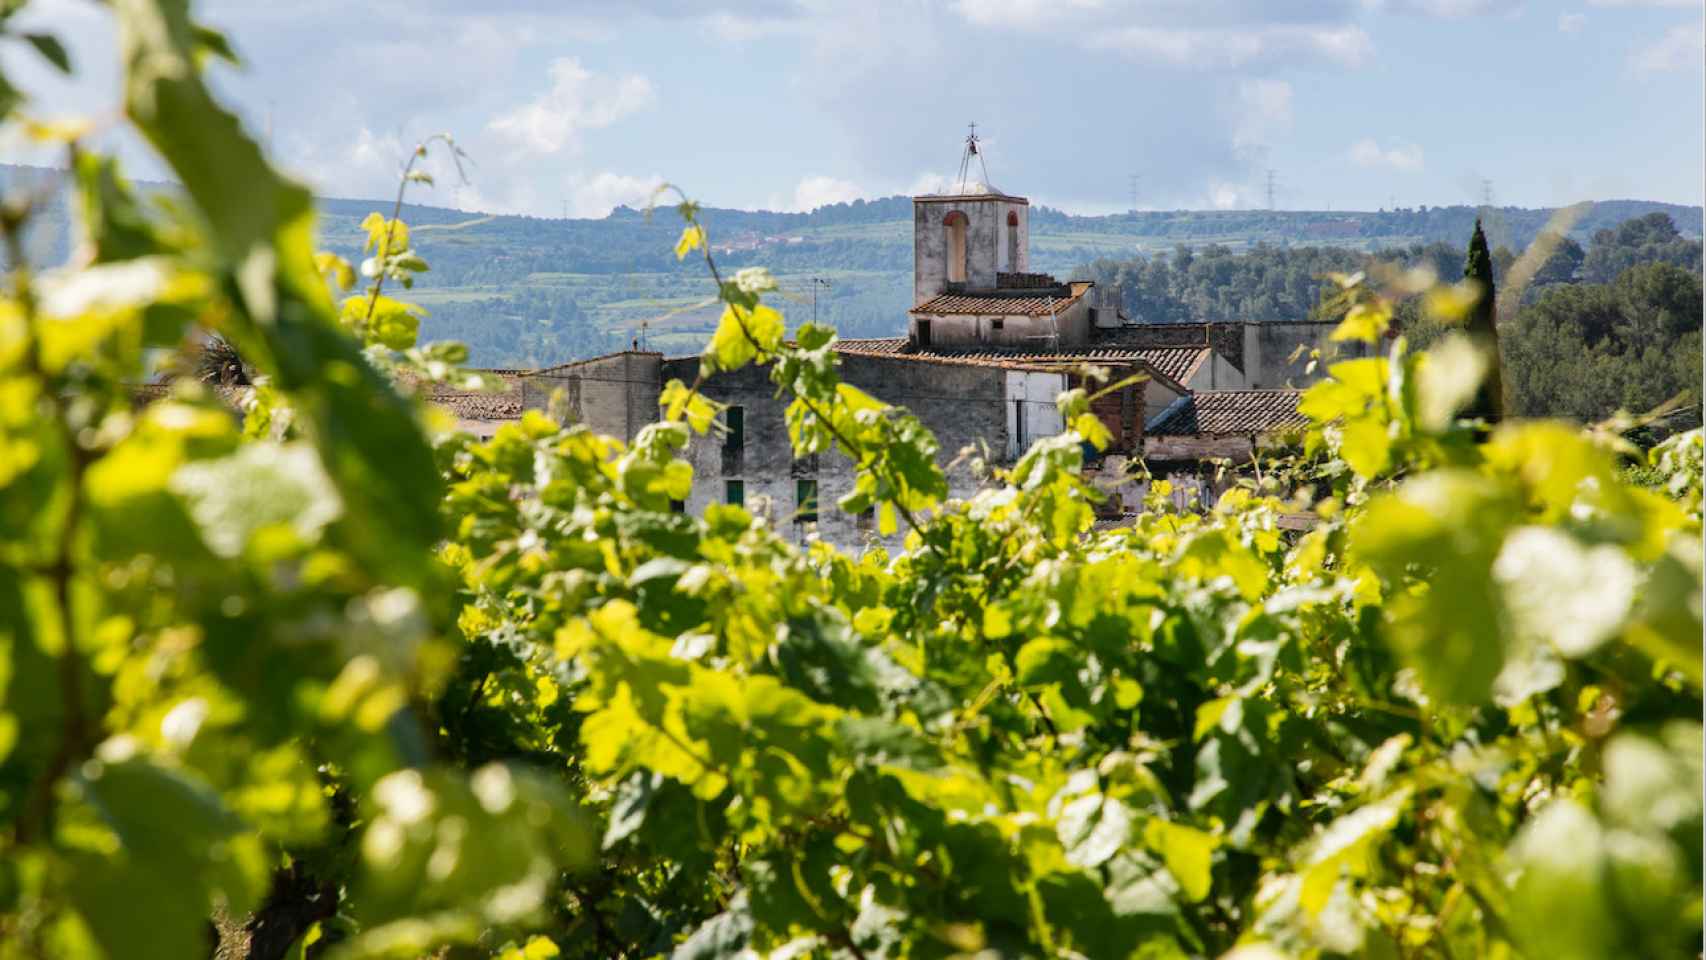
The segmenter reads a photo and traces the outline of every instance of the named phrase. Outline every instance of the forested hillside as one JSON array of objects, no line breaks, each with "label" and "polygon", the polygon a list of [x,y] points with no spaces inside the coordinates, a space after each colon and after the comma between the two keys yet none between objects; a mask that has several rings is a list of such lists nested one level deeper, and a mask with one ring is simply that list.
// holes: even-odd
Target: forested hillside
[{"label": "forested hillside", "polygon": [[[1525,416],[1567,416],[1590,422],[1619,410],[1645,411],[1687,389],[1694,392],[1693,412],[1677,419],[1678,426],[1698,424],[1701,375],[1701,240],[1681,235],[1667,213],[1655,212],[1592,232],[1585,245],[1564,236],[1521,288],[1514,287],[1513,267],[1519,255],[1503,245],[1491,253],[1501,304],[1500,329],[1509,397],[1515,411]],[[1367,252],[1339,247],[1257,245],[1243,252],[1219,245],[1124,260],[1097,260],[1084,269],[1090,277],[1117,290],[1126,316],[1150,322],[1304,320],[1316,315],[1324,294],[1338,292],[1329,275],[1369,270],[1375,262],[1430,268],[1437,277],[1451,281],[1464,275],[1464,243],[1435,242]],[[1433,342],[1446,328],[1425,318],[1414,300],[1399,305],[1400,323],[1421,346]]]},{"label": "forested hillside", "polygon": [[[433,268],[416,286],[427,336],[468,342],[475,364],[523,368],[588,356],[635,342],[671,352],[692,352],[715,325],[702,279],[670,257],[671,226],[625,206],[598,220],[489,215],[407,203],[403,210]],[[1159,275],[1184,268],[1172,251],[1193,247],[1203,263],[1177,301],[1144,301],[1142,315],[1160,319],[1281,318],[1305,313],[1314,300],[1307,278],[1313,268],[1355,262],[1355,252],[1443,244],[1441,258],[1457,257],[1479,211],[1467,205],[1382,211],[1159,211],[1082,218],[1038,205],[1032,211],[1031,242],[1034,267],[1063,276],[1080,274],[1091,262],[1167,253],[1172,261],[1141,287],[1168,288]],[[782,298],[798,317],[816,315],[849,336],[886,336],[901,330],[911,294],[911,203],[906,197],[828,205],[807,214],[707,208],[702,212],[724,261],[733,267],[764,265],[777,277]],[[1585,247],[1596,232],[1648,212],[1666,213],[1688,237],[1700,237],[1702,209],[1639,201],[1606,201],[1585,210],[1570,235]],[[359,225],[374,200],[318,199],[328,249],[354,258],[365,235]],[[1487,212],[1491,241],[1520,251],[1544,227],[1554,210],[1503,208]],[[33,225],[29,248],[43,261],[58,262],[69,248],[68,212],[61,202]],[[53,171],[0,166],[0,183],[43,179]],[[144,184],[144,193],[167,190],[163,184]],[[1249,250],[1250,261],[1227,259]],[[1229,282],[1204,292],[1220,276]]]}]

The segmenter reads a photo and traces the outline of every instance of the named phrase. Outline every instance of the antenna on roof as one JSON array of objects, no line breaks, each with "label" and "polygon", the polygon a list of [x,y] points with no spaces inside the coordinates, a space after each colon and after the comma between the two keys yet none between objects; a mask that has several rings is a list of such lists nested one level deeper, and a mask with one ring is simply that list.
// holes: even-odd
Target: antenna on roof
[{"label": "antenna on roof", "polygon": [[972,157],[976,156],[983,176],[983,183],[988,186],[989,180],[986,165],[978,145],[980,141],[976,133],[976,123],[971,121],[959,165],[958,180],[959,189],[963,193],[969,171],[969,167]]}]

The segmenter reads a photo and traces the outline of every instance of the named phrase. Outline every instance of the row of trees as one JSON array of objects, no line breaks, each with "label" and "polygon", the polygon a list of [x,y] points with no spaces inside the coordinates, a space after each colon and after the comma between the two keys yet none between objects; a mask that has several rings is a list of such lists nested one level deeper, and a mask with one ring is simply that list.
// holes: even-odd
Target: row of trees
[{"label": "row of trees", "polygon": [[[1701,383],[1701,242],[1681,235],[1665,213],[1653,213],[1595,233],[1586,248],[1567,237],[1542,237],[1550,251],[1523,286],[1513,282],[1517,254],[1502,246],[1489,251],[1489,263],[1499,296],[1499,324],[1506,395],[1510,411],[1521,416],[1565,416],[1591,422],[1619,410],[1647,410]],[[1323,300],[1337,291],[1329,275],[1351,273],[1381,262],[1428,269],[1443,279],[1465,275],[1465,249],[1444,244],[1415,245],[1369,255],[1343,249],[1258,247],[1241,254],[1220,246],[1124,261],[1096,261],[1087,269],[1094,278],[1118,290],[1126,316],[1143,322],[1303,320],[1321,315]],[[1399,325],[1420,345],[1431,344],[1448,329],[1428,317],[1418,297],[1398,306]],[[1698,404],[1673,423],[1687,426],[1699,423]]]}]

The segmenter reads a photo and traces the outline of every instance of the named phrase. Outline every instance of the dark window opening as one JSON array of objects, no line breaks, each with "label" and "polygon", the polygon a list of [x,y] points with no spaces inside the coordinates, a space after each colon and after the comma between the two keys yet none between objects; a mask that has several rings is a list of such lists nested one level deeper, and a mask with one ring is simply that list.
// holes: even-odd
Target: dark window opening
[{"label": "dark window opening", "polygon": [[796,482],[796,497],[798,506],[795,516],[795,523],[812,523],[818,521],[817,504],[817,480],[801,479]]},{"label": "dark window opening", "polygon": [[671,499],[670,504],[670,509],[671,513],[682,514],[686,512],[686,504],[684,500],[675,499]]},{"label": "dark window opening", "polygon": [[740,480],[728,480],[725,485],[726,503],[730,505],[744,506],[744,482]]},{"label": "dark window opening", "polygon": [[991,328],[994,330],[1002,330],[1004,327],[1004,318],[998,317],[991,320]]},{"label": "dark window opening", "polygon": [[917,322],[917,344],[919,348],[923,349],[931,347],[931,324],[929,319],[919,319]]},{"label": "dark window opening", "polygon": [[1016,212],[1010,211],[1007,218],[1007,267],[1009,272],[1016,272],[1020,271],[1019,254],[1019,241],[1018,218]]},{"label": "dark window opening", "polygon": [[727,432],[725,438],[725,449],[741,449],[744,445],[744,408],[740,406],[730,406],[726,412],[726,420]]},{"label": "dark window opening", "polygon": [[730,406],[725,413],[725,422],[726,430],[722,452],[722,473],[727,474],[736,474],[744,472],[744,408],[740,406]]}]

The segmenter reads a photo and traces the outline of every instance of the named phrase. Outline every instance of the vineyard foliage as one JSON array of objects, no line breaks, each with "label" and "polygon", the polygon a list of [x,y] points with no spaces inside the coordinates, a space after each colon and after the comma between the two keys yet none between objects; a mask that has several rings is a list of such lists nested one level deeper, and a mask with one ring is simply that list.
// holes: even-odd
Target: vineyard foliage
[{"label": "vineyard foliage", "polygon": [[[0,82],[11,125],[67,147],[83,230],[71,268],[33,273],[18,242],[33,198],[5,197],[8,278],[0,318],[0,958],[371,957],[1094,957],[1660,957],[1698,954],[1701,922],[1701,434],[1694,430],[1644,455],[1607,426],[1459,420],[1486,363],[1461,336],[1419,354],[1383,337],[1392,302],[1374,281],[1344,277],[1345,336],[1392,343],[1388,355],[1339,363],[1301,402],[1311,425],[1288,455],[1266,457],[1216,503],[1180,511],[1162,482],[1132,526],[1096,531],[1081,445],[1107,441],[1081,390],[1060,397],[1069,432],[1040,441],[969,501],[948,501],[935,441],[913,416],[838,380],[832,330],[805,324],[788,340],[763,270],[720,275],[688,201],[677,257],[702,256],[724,310],[700,377],[762,363],[783,396],[796,454],[846,457],[858,484],[838,506],[907,532],[900,551],[797,550],[739,506],[674,514],[693,477],[680,452],[721,415],[695,384],[671,383],[656,422],[625,443],[531,412],[484,443],[454,432],[418,398],[429,383],[479,388],[456,344],[416,344],[419,311],[387,294],[425,268],[400,221],[376,212],[360,266],[314,252],[308,193],[276,172],[202,82],[201,65],[231,48],[170,0],[118,0],[126,119],[184,184],[182,203],[138,203],[111,159],[80,149],[83,126],[50,122]],[[139,409],[131,394],[151,362],[207,332],[226,338],[257,373],[257,387],[219,393],[184,377],[169,396]],[[1440,315],[1462,315],[1475,291],[1442,287],[1428,296]],[[58,63],[57,41],[6,34]]]}]

